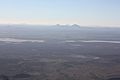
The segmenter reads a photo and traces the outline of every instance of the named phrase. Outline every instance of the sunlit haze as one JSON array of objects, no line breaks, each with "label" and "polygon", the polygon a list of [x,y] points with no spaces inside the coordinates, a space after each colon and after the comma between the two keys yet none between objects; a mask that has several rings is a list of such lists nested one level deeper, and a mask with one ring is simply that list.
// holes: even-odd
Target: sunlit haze
[{"label": "sunlit haze", "polygon": [[54,24],[78,24],[84,26],[111,26],[115,27],[115,26],[119,27],[120,25],[120,0],[0,0],[0,24],[45,24],[49,25]]}]

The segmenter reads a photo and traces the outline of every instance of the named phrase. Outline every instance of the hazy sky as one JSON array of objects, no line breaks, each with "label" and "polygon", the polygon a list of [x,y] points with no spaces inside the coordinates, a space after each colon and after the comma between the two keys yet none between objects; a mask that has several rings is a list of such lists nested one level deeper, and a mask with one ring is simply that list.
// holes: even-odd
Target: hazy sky
[{"label": "hazy sky", "polygon": [[86,25],[93,26],[91,25],[98,26],[120,26],[120,0],[0,0],[0,23],[23,23],[40,24],[75,24]]}]

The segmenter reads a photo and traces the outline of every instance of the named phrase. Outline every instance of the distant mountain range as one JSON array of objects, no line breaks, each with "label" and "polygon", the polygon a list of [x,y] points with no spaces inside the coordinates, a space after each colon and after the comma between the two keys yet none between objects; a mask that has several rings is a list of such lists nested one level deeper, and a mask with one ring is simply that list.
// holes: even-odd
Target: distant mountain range
[{"label": "distant mountain range", "polygon": [[22,27],[27,26],[25,27],[30,26],[34,26],[35,28],[35,26],[39,27],[37,26],[41,27],[45,26],[44,27],[52,26],[52,27],[54,26],[57,27],[55,26],[60,27],[79,27],[77,28],[82,27],[83,27],[87,28],[85,27],[90,28],[120,28],[120,26],[115,27],[115,26],[110,27],[112,26],[82,26],[78,24],[59,24],[49,25],[43,24],[45,25],[41,24],[0,24],[0,28],[2,26],[15,26],[20,27],[18,26]]}]

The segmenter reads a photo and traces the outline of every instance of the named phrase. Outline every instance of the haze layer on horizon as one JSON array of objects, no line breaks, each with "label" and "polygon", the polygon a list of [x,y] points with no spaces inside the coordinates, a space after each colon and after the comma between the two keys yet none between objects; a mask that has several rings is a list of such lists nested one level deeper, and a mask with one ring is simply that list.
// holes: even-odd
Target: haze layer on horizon
[{"label": "haze layer on horizon", "polygon": [[54,24],[78,24],[84,26],[120,26],[120,0],[0,0],[0,24],[45,24],[49,25]]}]

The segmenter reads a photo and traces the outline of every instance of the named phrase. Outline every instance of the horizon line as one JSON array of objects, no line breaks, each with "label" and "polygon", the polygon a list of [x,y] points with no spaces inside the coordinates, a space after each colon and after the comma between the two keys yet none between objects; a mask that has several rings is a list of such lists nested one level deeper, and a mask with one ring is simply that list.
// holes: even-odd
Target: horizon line
[{"label": "horizon line", "polygon": [[56,24],[38,24],[24,23],[0,23],[0,25],[9,25],[7,26],[14,25],[25,25],[38,26],[73,26],[86,27],[102,27],[100,28],[105,27],[106,27],[110,28],[108,27],[112,28],[116,27],[114,28],[120,28],[120,25],[115,26],[111,25],[110,26],[100,25],[86,25],[74,24],[75,23],[71,24],[58,24],[60,23]]}]

